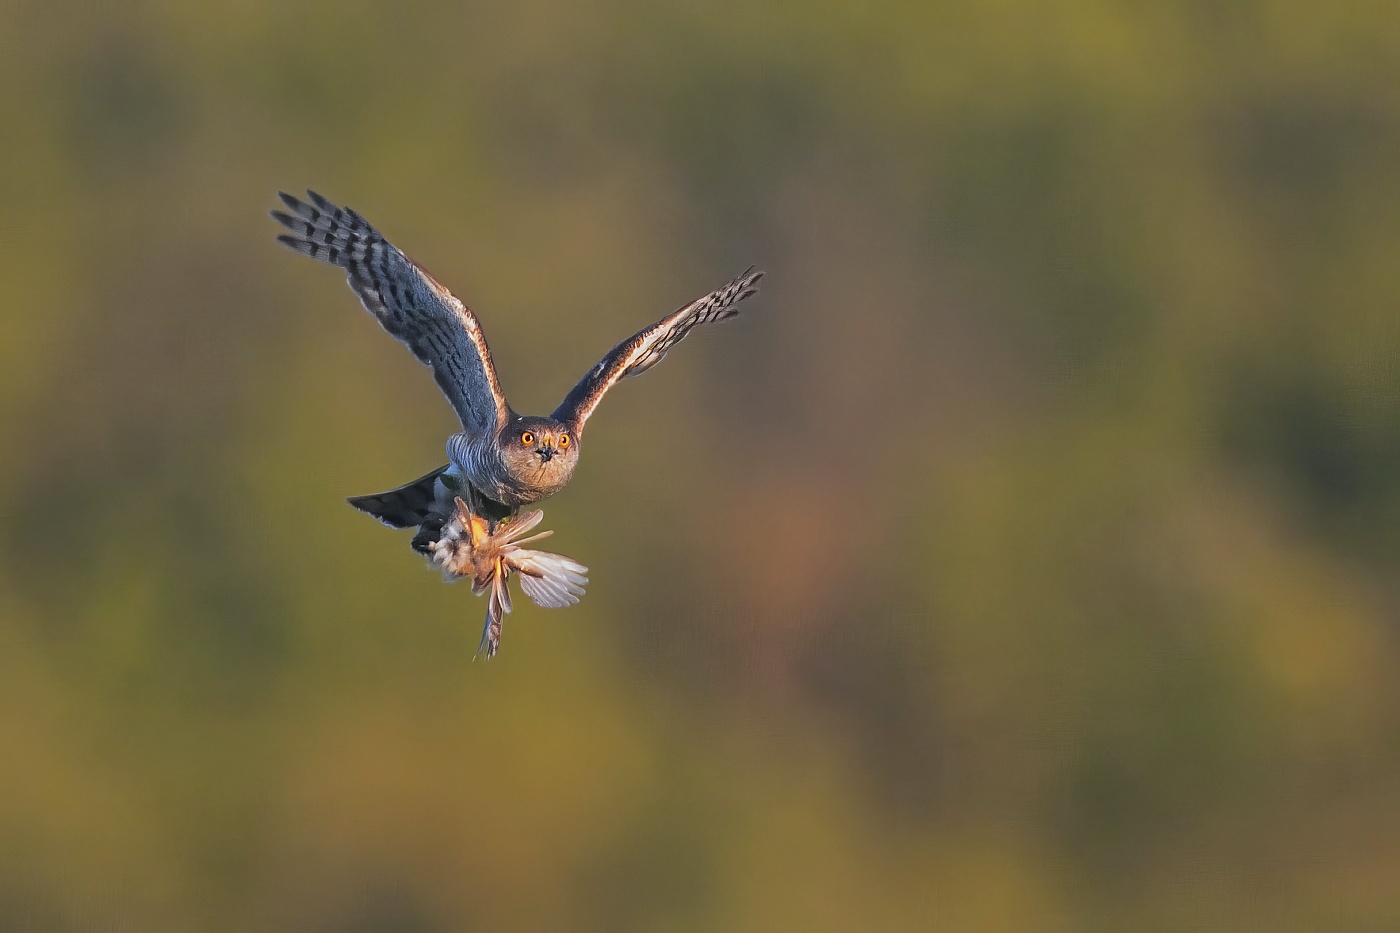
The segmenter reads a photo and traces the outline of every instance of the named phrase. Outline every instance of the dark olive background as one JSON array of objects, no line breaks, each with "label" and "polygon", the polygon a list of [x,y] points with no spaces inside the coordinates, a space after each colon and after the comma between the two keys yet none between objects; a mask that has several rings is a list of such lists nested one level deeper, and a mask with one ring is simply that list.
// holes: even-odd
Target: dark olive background
[{"label": "dark olive background", "polygon": [[[1400,10],[1389,1],[660,3],[9,3],[0,9],[0,929],[31,930],[1386,930],[1400,928]],[[546,413],[607,347],[756,262],[770,273],[738,321],[696,333],[657,369],[613,391],[591,422],[575,481],[545,507],[554,547],[592,567],[588,597],[564,612],[516,603],[497,661],[472,663],[485,603],[439,582],[406,542],[343,504],[437,466],[455,421],[426,373],[360,309],[338,275],[275,246],[274,191],[310,187],[355,207],[479,312],[514,406]]]}]

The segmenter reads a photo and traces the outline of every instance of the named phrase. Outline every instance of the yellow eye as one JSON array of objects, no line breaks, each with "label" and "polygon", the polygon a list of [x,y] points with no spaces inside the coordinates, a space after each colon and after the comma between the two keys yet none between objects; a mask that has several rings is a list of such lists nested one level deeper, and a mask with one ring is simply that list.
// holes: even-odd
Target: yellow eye
[{"label": "yellow eye", "polygon": [[532,445],[534,441],[534,437],[533,433],[529,431],[526,431],[521,434],[521,442],[526,446]]},{"label": "yellow eye", "polygon": [[558,447],[561,449],[567,449],[570,443],[570,437],[565,433],[561,433],[558,438]]}]

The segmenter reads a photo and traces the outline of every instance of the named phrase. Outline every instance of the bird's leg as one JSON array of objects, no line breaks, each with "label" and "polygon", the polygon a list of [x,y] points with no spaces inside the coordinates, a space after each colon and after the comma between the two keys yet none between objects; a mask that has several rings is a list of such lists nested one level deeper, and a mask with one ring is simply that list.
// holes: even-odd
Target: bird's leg
[{"label": "bird's leg", "polygon": [[490,526],[492,525],[484,499],[470,483],[465,483],[466,500],[465,507],[460,497],[455,500],[458,507],[459,514],[461,514],[464,507],[469,514],[481,517],[488,522],[487,531],[491,530]]},{"label": "bird's leg", "polygon": [[479,550],[488,542],[491,536],[492,528],[488,520],[473,509],[459,496],[454,499],[457,513],[457,520],[465,530],[470,547],[474,550]]}]

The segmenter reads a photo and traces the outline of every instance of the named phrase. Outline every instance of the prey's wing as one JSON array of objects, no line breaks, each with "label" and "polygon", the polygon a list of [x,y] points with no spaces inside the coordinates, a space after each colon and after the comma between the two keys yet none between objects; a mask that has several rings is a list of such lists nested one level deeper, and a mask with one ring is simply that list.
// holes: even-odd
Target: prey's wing
[{"label": "prey's wing", "polygon": [[470,309],[388,241],[355,211],[335,205],[309,190],[310,204],[282,192],[278,195],[291,212],[271,211],[273,217],[292,232],[277,239],[300,254],[347,269],[349,285],[388,333],[407,345],[418,360],[432,368],[437,383],[456,412],[466,432],[474,434],[496,430],[509,413],[480,324]]},{"label": "prey's wing", "polygon": [[543,608],[560,608],[577,603],[584,594],[584,585],[589,581],[585,575],[588,568],[562,555],[521,548],[511,554],[512,567],[518,572],[521,588],[532,601]]},{"label": "prey's wing", "polygon": [[751,268],[742,275],[709,295],[679,309],[615,347],[574,387],[553,413],[553,417],[568,425],[575,436],[581,435],[584,424],[608,390],[621,380],[642,373],[660,361],[670,349],[698,325],[727,319],[739,313],[736,303],[758,292],[758,282],[764,273]]}]

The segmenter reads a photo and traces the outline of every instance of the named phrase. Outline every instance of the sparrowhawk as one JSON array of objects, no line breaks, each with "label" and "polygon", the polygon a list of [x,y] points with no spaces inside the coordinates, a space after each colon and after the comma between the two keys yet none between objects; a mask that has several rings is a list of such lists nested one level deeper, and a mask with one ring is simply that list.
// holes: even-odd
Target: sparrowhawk
[{"label": "sparrowhawk", "polygon": [[584,376],[549,416],[525,416],[513,411],[502,392],[480,323],[471,310],[350,208],[340,208],[310,190],[308,203],[282,192],[278,195],[289,211],[270,212],[290,233],[277,238],[296,252],[345,269],[350,287],[385,329],[433,371],[436,382],[459,417],[463,430],[447,439],[448,464],[390,492],[350,498],[350,504],[394,528],[418,527],[411,544],[451,579],[470,575],[476,593],[491,591],[481,646],[489,658],[498,648],[502,615],[512,609],[507,581],[511,571],[519,575],[523,592],[540,606],[557,607],[578,602],[586,568],[567,558],[519,546],[549,533],[521,537],[543,518],[537,510],[521,514],[521,508],[551,496],[569,482],[580,456],[584,426],[606,392],[621,380],[647,371],[697,325],[724,320],[739,313],[738,302],[756,293],[763,273],[752,268],[719,289],[684,306],[617,345]]}]

